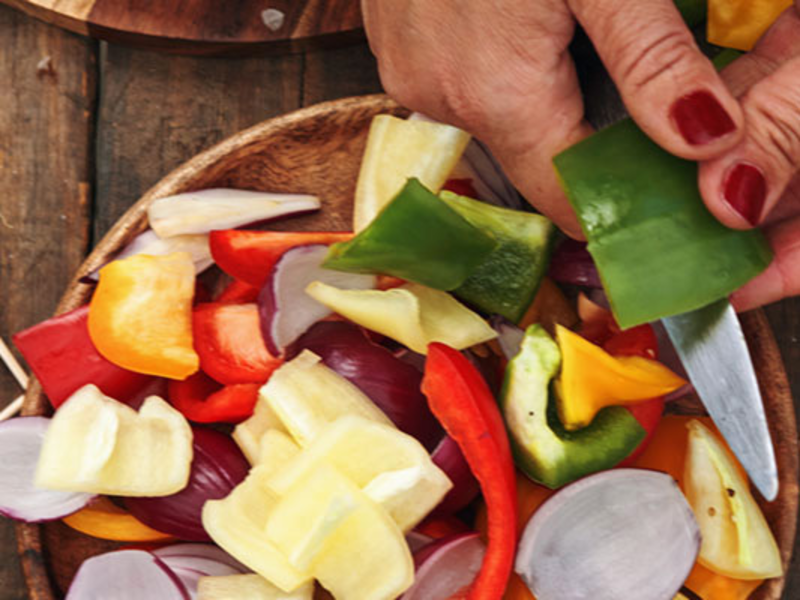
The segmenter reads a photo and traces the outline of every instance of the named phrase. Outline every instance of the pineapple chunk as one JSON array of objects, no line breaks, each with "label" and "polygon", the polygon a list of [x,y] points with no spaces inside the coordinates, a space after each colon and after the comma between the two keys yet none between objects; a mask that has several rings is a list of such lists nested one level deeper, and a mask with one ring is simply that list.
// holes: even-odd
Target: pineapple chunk
[{"label": "pineapple chunk", "polygon": [[278,416],[272,409],[262,393],[257,402],[252,416],[237,425],[234,430],[232,437],[252,466],[257,464],[261,450],[261,439],[268,430],[276,430],[283,433],[288,433]]},{"label": "pineapple chunk", "polygon": [[106,396],[95,385],[87,385],[74,393],[55,414],[46,433],[36,473],[36,485],[43,488],[124,496],[162,496],[180,492],[187,484],[193,455],[191,427],[183,416],[162,399],[155,396],[148,397],[138,413],[130,407]]},{"label": "pineapple chunk", "polygon": [[273,429],[266,432],[262,437],[260,441],[260,446],[257,464],[267,469],[272,473],[279,471],[282,467],[300,453],[301,449],[292,439],[288,434]]},{"label": "pineapple chunk", "polygon": [[354,385],[323,364],[319,356],[307,350],[294,359],[284,364],[274,372],[267,383],[260,389],[260,396],[265,397],[269,405],[298,444],[302,447],[308,446],[324,427],[341,416],[354,414],[376,422],[391,425],[391,421],[375,404]]},{"label": "pineapple chunk", "polygon": [[270,473],[269,469],[257,465],[250,472],[245,480],[241,483],[224,499],[207,501],[203,507],[202,518],[203,525],[208,534],[217,544],[231,555],[285,592],[290,592],[309,582],[312,578],[310,573],[299,570],[292,566],[281,551],[276,548],[267,538],[264,532],[270,514],[279,501],[278,497],[267,487],[266,481]]},{"label": "pineapple chunk", "polygon": [[342,417],[326,427],[305,450],[287,463],[270,478],[269,484],[278,495],[283,495],[323,464],[332,465],[375,501],[384,507],[403,531],[408,531],[421,521],[441,500],[452,486],[450,480],[432,461],[428,453],[417,440],[391,426],[351,415]]},{"label": "pineapple chunk", "polygon": [[290,487],[270,514],[266,527],[267,537],[288,556],[293,565],[299,568],[308,567],[321,584],[339,600],[391,600],[398,597],[413,584],[414,570],[412,556],[401,531],[384,510],[364,495],[355,484],[333,467],[322,463],[299,479]]},{"label": "pineapple chunk", "polygon": [[198,584],[197,600],[312,600],[314,591],[314,582],[309,582],[290,592],[285,592],[274,586],[261,576],[254,574],[243,574],[239,575],[215,576],[200,577]]},{"label": "pineapple chunk", "polygon": [[460,159],[470,140],[469,134],[455,127],[426,120],[405,120],[389,115],[377,115],[372,121],[355,193],[353,225],[356,233],[364,229],[401,189],[409,178],[414,177],[434,193],[438,192]]},{"label": "pineapple chunk", "polygon": [[721,441],[705,426],[696,419],[688,423],[689,434],[684,483],[686,496],[696,516],[702,536],[699,562],[711,570],[736,579],[764,579],[781,576],[783,572],[780,553],[772,533],[759,507],[752,496],[746,479]]}]

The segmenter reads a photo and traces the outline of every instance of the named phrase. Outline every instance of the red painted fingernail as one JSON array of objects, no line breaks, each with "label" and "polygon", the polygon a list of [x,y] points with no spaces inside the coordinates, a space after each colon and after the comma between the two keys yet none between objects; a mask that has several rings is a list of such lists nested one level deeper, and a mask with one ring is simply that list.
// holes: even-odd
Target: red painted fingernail
[{"label": "red painted fingernail", "polygon": [[689,144],[694,146],[707,144],[735,130],[736,126],[733,120],[715,97],[707,91],[697,91],[680,98],[674,103],[671,109],[671,115],[681,135]]},{"label": "red painted fingernail", "polygon": [[756,166],[745,163],[738,163],[729,171],[724,183],[723,196],[726,202],[749,223],[754,226],[758,224],[762,213],[767,193],[767,183],[762,171]]}]

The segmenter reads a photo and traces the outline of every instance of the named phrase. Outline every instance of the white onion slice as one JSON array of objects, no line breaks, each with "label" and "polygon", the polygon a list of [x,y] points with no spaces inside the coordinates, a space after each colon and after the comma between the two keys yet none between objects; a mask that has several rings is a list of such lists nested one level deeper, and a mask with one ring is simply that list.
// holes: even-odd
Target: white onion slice
[{"label": "white onion slice", "polygon": [[[214,264],[209,245],[209,238],[208,234],[179,235],[163,239],[158,236],[152,229],[148,229],[133,239],[114,259],[118,260],[141,254],[162,256],[178,252],[188,252],[191,256],[195,266],[195,271],[198,275]],[[87,275],[89,279],[97,280],[99,269]]]},{"label": "white onion slice", "polygon": [[310,282],[319,281],[341,289],[374,289],[377,279],[372,275],[349,273],[325,269],[321,266],[329,250],[327,245],[314,244],[294,247],[283,254],[273,268],[259,294],[258,302],[262,333],[267,347],[271,354],[281,356],[289,345],[295,341],[316,322],[332,314],[331,310],[308,295],[305,290]]},{"label": "white onion slice", "polygon": [[569,598],[660,600],[674,598],[694,565],[700,546],[700,532],[692,511],[674,480],[666,474],[638,469],[618,469],[586,477],[562,489],[545,503],[529,521],[519,545],[515,568],[538,600],[563,600]]},{"label": "white onion slice", "polygon": [[206,233],[218,229],[231,229],[253,223],[265,221],[288,215],[316,210],[320,208],[320,199],[314,196],[297,194],[281,194],[219,188],[215,188],[180,194],[155,200],[148,209],[148,215],[150,226],[162,239],[177,235]]},{"label": "white onion slice", "polygon": [[73,513],[87,505],[96,496],[93,494],[66,492],[39,488],[34,485],[34,478],[44,437],[51,419],[40,417],[20,417],[0,423],[0,513],[8,517],[28,522],[38,522],[58,519]]},{"label": "white onion slice", "polygon": [[477,534],[463,534],[448,537],[422,549],[414,558],[417,565],[414,584],[402,595],[401,600],[446,600],[463,588],[471,584],[481,568],[485,551],[485,545]]},{"label": "white onion slice", "polygon": [[[196,543],[180,543],[163,546],[153,551],[154,554],[169,564],[172,559],[204,559],[226,565],[238,573],[247,573],[252,572],[247,567],[220,548],[212,544]],[[192,568],[189,563],[181,563],[185,566]],[[172,564],[182,564],[177,562],[172,562]]]},{"label": "white onion slice", "polygon": [[163,600],[189,600],[189,596],[178,577],[156,556],[148,552],[136,550],[124,550],[96,556],[84,561],[74,578],[67,594],[66,600],[139,600],[144,598]]},{"label": "white onion slice", "polygon": [[222,576],[243,574],[251,571],[221,549],[210,544],[174,544],[153,550],[153,554],[163,561],[181,581],[187,592],[192,600],[197,599],[199,578],[206,576]]}]

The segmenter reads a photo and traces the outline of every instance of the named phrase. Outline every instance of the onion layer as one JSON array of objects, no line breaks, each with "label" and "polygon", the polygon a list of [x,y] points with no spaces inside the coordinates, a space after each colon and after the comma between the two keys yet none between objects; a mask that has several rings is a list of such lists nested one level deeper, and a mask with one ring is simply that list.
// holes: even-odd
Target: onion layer
[{"label": "onion layer", "polygon": [[434,515],[449,515],[457,512],[468,505],[480,493],[480,487],[468,465],[459,446],[449,435],[445,435],[432,454],[432,459],[435,464],[444,471],[453,484],[453,487],[434,511]]},{"label": "onion layer", "polygon": [[438,540],[418,551],[414,556],[416,568],[415,582],[404,594],[400,600],[445,600],[472,583],[481,568],[486,547],[475,532],[471,534],[460,534]]},{"label": "onion layer", "polygon": [[85,507],[96,496],[92,494],[57,491],[39,488],[34,485],[34,478],[44,437],[51,419],[40,417],[20,417],[0,423],[0,514],[16,519],[28,522],[38,522],[58,519],[73,513]]}]

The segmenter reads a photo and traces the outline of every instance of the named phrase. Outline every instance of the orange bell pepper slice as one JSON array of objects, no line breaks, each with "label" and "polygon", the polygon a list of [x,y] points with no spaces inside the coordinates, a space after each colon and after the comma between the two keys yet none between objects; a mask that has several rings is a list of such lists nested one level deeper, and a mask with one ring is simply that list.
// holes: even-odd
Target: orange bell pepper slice
[{"label": "orange bell pepper slice", "polygon": [[709,0],[708,9],[707,38],[709,42],[721,46],[746,51],[750,51],[758,40],[783,12],[793,4],[793,0]]},{"label": "orange bell pepper slice", "polygon": [[199,369],[199,358],[193,347],[192,328],[192,303],[195,287],[195,270],[190,254],[183,252],[162,256],[138,255],[112,262],[100,270],[98,286],[90,302],[88,324],[90,338],[102,356],[114,364],[132,371],[173,379],[184,379]]},{"label": "orange bell pepper slice", "polygon": [[171,535],[160,532],[147,526],[125,510],[119,507],[105,497],[101,496],[81,510],[62,519],[65,524],[79,532],[97,538],[108,540],[124,542],[142,542],[165,541],[175,539]]},{"label": "orange bell pepper slice", "polygon": [[557,341],[562,354],[562,371],[556,383],[559,415],[565,427],[570,430],[579,429],[588,425],[599,411],[608,406],[621,406],[665,395],[685,385],[686,381],[658,362],[638,356],[614,356],[563,326],[556,325]]}]

